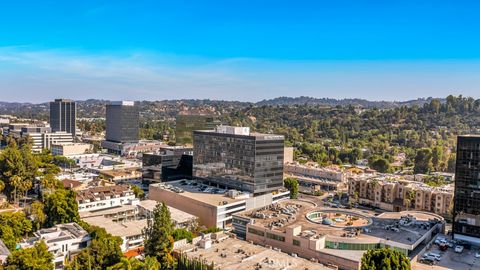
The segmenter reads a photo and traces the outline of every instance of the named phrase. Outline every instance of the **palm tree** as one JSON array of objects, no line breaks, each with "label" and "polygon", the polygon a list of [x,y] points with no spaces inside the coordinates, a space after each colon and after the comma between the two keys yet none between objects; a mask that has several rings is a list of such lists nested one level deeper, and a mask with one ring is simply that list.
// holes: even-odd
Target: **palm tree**
[{"label": "palm tree", "polygon": [[155,257],[148,256],[145,258],[144,265],[144,270],[156,270],[160,268],[160,264]]},{"label": "palm tree", "polygon": [[10,186],[11,184],[14,188],[13,194],[14,196],[14,203],[17,204],[17,188],[21,186],[22,182],[22,178],[21,177],[17,175],[13,175],[9,180],[10,180]]},{"label": "palm tree", "polygon": [[134,270],[145,269],[144,264],[144,263],[133,257],[130,258],[122,257],[120,261],[116,264],[112,266],[107,268],[109,270]]}]

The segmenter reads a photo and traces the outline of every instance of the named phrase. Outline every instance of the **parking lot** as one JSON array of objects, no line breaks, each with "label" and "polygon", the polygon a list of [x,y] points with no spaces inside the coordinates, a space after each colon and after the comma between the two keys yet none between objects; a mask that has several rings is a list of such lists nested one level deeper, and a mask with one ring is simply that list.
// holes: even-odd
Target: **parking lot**
[{"label": "parking lot", "polygon": [[475,258],[475,253],[480,250],[476,249],[467,250],[469,249],[464,249],[462,253],[455,253],[453,248],[449,248],[445,251],[440,251],[437,245],[433,245],[427,252],[431,252],[441,254],[441,260],[436,262],[432,266],[424,264],[418,262],[412,263],[412,269],[417,269],[421,270],[426,269],[433,269],[437,270],[444,269],[461,269],[480,270],[480,258]]}]

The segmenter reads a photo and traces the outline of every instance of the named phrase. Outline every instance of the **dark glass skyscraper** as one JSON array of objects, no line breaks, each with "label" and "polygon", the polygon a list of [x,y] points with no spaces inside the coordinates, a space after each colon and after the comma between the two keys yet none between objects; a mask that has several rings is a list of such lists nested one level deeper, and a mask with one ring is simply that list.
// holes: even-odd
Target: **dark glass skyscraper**
[{"label": "dark glass skyscraper", "polygon": [[193,131],[198,130],[210,130],[215,129],[216,126],[222,124],[215,116],[207,115],[200,115],[177,115],[176,120],[175,134],[176,142],[178,145],[191,144],[193,141]]},{"label": "dark glass skyscraper", "polygon": [[121,101],[117,102],[112,102],[106,106],[106,140],[111,142],[122,143],[134,143],[139,141],[139,110],[133,101]]},{"label": "dark glass skyscraper", "polygon": [[68,99],[54,99],[56,100],[50,103],[50,125],[53,132],[61,131],[73,134],[74,137],[76,133],[76,102]]},{"label": "dark glass skyscraper", "polygon": [[216,130],[202,131],[194,131],[193,135],[194,155],[193,161],[194,167],[194,177],[214,183],[228,188],[232,188],[257,194],[261,194],[273,191],[283,187],[283,169],[284,147],[284,137],[281,135],[250,133],[248,128],[220,126]]},{"label": "dark glass skyscraper", "polygon": [[476,244],[480,244],[480,136],[458,136],[457,143],[456,169],[455,176],[454,212],[453,233],[455,239],[464,240]]}]

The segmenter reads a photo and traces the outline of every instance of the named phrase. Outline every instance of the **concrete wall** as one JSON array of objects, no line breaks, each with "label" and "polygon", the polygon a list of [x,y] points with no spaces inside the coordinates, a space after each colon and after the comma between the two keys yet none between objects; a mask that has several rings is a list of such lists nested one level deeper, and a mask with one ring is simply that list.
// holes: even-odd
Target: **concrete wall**
[{"label": "concrete wall", "polygon": [[150,185],[149,192],[149,199],[151,199],[160,202],[164,202],[168,205],[188,213],[199,217],[199,224],[204,225],[208,227],[217,227],[217,207],[200,201],[189,198],[180,194],[156,187]]}]

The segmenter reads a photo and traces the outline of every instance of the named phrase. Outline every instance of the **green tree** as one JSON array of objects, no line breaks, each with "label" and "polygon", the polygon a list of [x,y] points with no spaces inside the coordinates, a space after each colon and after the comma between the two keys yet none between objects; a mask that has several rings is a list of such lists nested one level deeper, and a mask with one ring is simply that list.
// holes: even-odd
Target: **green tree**
[{"label": "green tree", "polygon": [[27,210],[31,220],[33,221],[33,226],[35,230],[38,230],[43,227],[44,224],[46,220],[46,216],[44,212],[44,204],[38,201],[36,201],[31,204]]},{"label": "green tree", "polygon": [[172,236],[174,239],[176,241],[184,239],[187,239],[188,242],[191,242],[193,238],[193,234],[192,232],[182,228],[178,228],[173,231]]},{"label": "green tree", "polygon": [[139,260],[133,257],[131,258],[122,257],[118,263],[114,265],[107,268],[107,270],[141,270],[145,269],[145,264]]},{"label": "green tree", "polygon": [[73,222],[78,222],[80,219],[78,212],[78,203],[77,203],[74,191],[70,190],[61,189],[57,189],[52,193],[45,197],[45,206],[44,211],[47,217],[46,220],[46,225],[50,227],[59,224]]},{"label": "green tree", "polygon": [[31,248],[14,250],[6,259],[5,268],[7,270],[50,270],[54,268],[53,259],[53,254],[49,252],[46,244],[42,241],[37,243]]},{"label": "green tree", "polygon": [[15,249],[16,243],[22,239],[20,238],[27,236],[32,230],[32,222],[26,217],[25,213],[21,212],[9,212],[0,214],[0,237],[4,242],[9,249]]},{"label": "green tree", "polygon": [[415,157],[414,168],[414,173],[420,173],[424,174],[429,172],[433,170],[433,165],[432,160],[433,156],[432,155],[432,151],[428,148],[424,148],[418,150]]},{"label": "green tree", "polygon": [[445,171],[446,167],[445,161],[444,160],[444,156],[443,152],[444,152],[443,148],[440,146],[434,146],[432,150],[432,165],[435,170],[440,171]]},{"label": "green tree", "polygon": [[115,237],[107,233],[105,229],[93,226],[88,226],[81,222],[80,223],[90,234],[92,238],[90,247],[84,250],[74,257],[72,261],[67,265],[67,270],[103,270],[118,264],[124,257],[120,248],[123,240],[119,237]]},{"label": "green tree", "polygon": [[385,173],[389,172],[390,168],[390,164],[388,160],[384,158],[379,158],[375,160],[370,164],[370,166],[371,168],[378,171],[378,172]]},{"label": "green tree", "polygon": [[160,269],[165,270],[174,269],[176,264],[174,257],[172,256],[172,252],[174,240],[172,236],[173,232],[173,225],[168,207],[165,203],[158,203],[153,211],[152,219],[148,219],[147,226],[144,230],[144,239],[145,254],[148,256],[156,257],[161,266]]},{"label": "green tree", "polygon": [[144,199],[145,197],[145,193],[139,186],[135,185],[131,185],[131,188],[137,198]]},{"label": "green tree", "polygon": [[371,249],[366,252],[363,256],[361,260],[361,270],[411,270],[410,261],[404,254],[397,251],[387,248],[383,248],[381,249]]},{"label": "green tree", "polygon": [[299,185],[297,179],[293,178],[287,178],[285,179],[284,180],[284,185],[290,192],[290,198],[292,199],[296,199],[298,196]]},{"label": "green tree", "polygon": [[142,269],[149,270],[156,270],[160,269],[160,264],[156,258],[155,257],[147,256],[145,259],[144,264],[144,268]]}]

